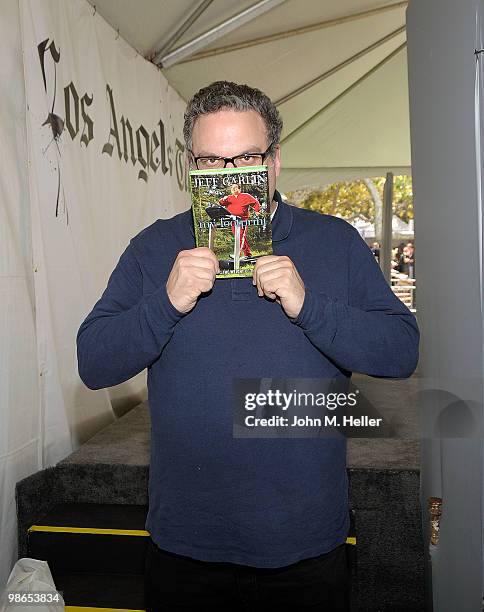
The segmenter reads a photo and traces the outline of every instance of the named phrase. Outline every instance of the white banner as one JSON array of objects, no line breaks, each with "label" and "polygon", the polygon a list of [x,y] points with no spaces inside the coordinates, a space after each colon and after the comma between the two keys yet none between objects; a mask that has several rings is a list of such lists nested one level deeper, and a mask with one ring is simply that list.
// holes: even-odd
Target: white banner
[{"label": "white banner", "polygon": [[35,303],[33,282],[28,182],[27,139],[25,125],[25,100],[18,0],[2,0],[0,23],[0,81],[2,93],[0,97],[0,148],[1,154],[0,175],[0,593],[4,588],[11,569],[17,558],[17,534],[15,492],[16,483],[39,469],[41,453],[39,405],[40,401],[39,378],[37,367],[35,317]]},{"label": "white banner", "polygon": [[144,400],[145,374],[110,391],[91,391],[85,388],[77,373],[76,334],[80,324],[104,290],[109,276],[131,237],[160,217],[169,217],[188,207],[182,138],[183,102],[155,66],[148,62],[124,41],[85,0],[19,0],[25,71],[30,188],[35,279],[37,345],[41,383],[44,466],[55,463],[113,419],[113,401],[121,396]]}]

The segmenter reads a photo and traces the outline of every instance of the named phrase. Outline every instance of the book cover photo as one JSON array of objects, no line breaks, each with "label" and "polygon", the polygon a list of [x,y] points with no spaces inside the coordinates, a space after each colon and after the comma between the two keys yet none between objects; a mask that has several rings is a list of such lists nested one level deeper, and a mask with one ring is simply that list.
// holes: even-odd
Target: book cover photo
[{"label": "book cover photo", "polygon": [[216,278],[250,277],[258,257],[272,254],[272,243],[267,165],[246,167],[200,170],[191,170],[189,174],[193,216],[196,242],[197,247],[204,246],[213,250],[219,261],[220,271]]}]

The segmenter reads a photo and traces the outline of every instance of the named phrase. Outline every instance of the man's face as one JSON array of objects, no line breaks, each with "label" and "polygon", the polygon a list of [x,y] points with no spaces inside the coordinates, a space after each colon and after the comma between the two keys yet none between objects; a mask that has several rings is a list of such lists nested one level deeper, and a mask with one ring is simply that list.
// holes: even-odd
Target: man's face
[{"label": "man's face", "polygon": [[237,195],[241,192],[240,188],[238,184],[235,184],[231,186],[231,192],[233,195]]},{"label": "man's face", "polygon": [[[265,152],[269,144],[267,137],[264,121],[259,113],[253,110],[242,111],[226,110],[216,112],[201,116],[195,122],[192,135],[192,149],[195,156],[214,156],[231,157],[249,152]],[[280,151],[278,145],[273,155],[264,162],[268,166],[269,186],[269,195],[272,202],[276,184],[276,179],[280,171]],[[228,167],[233,167],[229,162]]]}]

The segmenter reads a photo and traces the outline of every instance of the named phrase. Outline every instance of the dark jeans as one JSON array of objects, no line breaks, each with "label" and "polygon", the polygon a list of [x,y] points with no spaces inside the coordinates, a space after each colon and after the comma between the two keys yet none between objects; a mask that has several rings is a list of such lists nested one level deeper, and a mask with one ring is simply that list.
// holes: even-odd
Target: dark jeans
[{"label": "dark jeans", "polygon": [[221,610],[228,612],[257,611],[273,609],[280,611],[294,611],[349,612],[349,575],[346,554],[346,545],[342,544],[328,553],[280,568],[270,569],[250,567],[231,563],[202,561],[160,550],[150,539],[146,561],[145,584],[146,612]]}]

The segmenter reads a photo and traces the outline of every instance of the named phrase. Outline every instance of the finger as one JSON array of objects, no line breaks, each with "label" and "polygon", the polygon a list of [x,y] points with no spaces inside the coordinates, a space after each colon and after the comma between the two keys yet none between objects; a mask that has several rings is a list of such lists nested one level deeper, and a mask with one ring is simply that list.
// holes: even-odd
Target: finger
[{"label": "finger", "polygon": [[262,264],[260,263],[268,262],[272,260],[276,260],[283,256],[273,255],[265,255],[258,258],[260,259],[257,260],[257,264]]},{"label": "finger", "polygon": [[252,276],[254,286],[258,283],[258,277],[261,270],[264,266],[276,262],[280,259],[280,256],[269,255],[263,256],[257,259]]},{"label": "finger", "polygon": [[202,273],[200,274],[197,273],[197,275],[191,278],[189,283],[192,288],[196,289],[196,291],[200,293],[203,292],[207,292],[211,290],[213,286],[215,278],[212,276],[208,276]]},{"label": "finger", "polygon": [[218,266],[218,260],[215,254],[212,250],[207,247],[196,247],[196,248],[184,251],[179,254],[183,254],[183,256],[191,256],[201,258],[207,258],[214,262],[214,265]]},{"label": "finger", "polygon": [[266,284],[274,279],[278,278],[282,279],[288,283],[292,276],[290,272],[285,269],[279,269],[275,269],[262,272],[264,273],[259,274],[258,279],[262,287]]},{"label": "finger", "polygon": [[259,296],[262,296],[262,289],[260,279],[261,275],[269,271],[279,271],[284,270],[298,273],[291,259],[287,256],[271,256],[265,256],[260,258],[256,263],[253,273],[253,284],[257,286]]},{"label": "finger", "polygon": [[270,267],[278,266],[289,267],[295,267],[293,261],[287,256],[283,255],[281,256],[266,256],[259,258],[257,262],[257,266],[259,270],[263,268]]},{"label": "finger", "polygon": [[292,269],[284,266],[277,266],[275,267],[271,267],[265,268],[260,270],[257,276],[257,280],[261,287],[266,283],[271,280],[277,278],[285,279],[288,284],[291,280],[296,278]]},{"label": "finger", "polygon": [[270,262],[264,265],[259,267],[257,271],[257,276],[259,277],[263,274],[274,271],[284,271],[289,274],[294,272],[295,268],[290,260],[279,260]]},{"label": "finger", "polygon": [[208,270],[214,272],[216,271],[213,261],[206,258],[201,258],[187,257],[179,260],[179,266],[181,270],[200,269]]},{"label": "finger", "polygon": [[279,259],[279,256],[270,255],[266,255],[258,258],[254,267],[254,271],[255,271],[259,270],[262,266],[266,264],[276,260]]},{"label": "finger", "polygon": [[178,256],[179,261],[186,260],[209,261],[214,269],[218,274],[219,270],[219,262],[213,251],[212,251],[206,247],[198,247],[190,250],[181,251]]},{"label": "finger", "polygon": [[193,270],[191,277],[193,279],[209,280],[213,282],[215,279],[215,275],[212,273],[208,271],[201,269],[196,269],[198,270]]},{"label": "finger", "polygon": [[217,261],[217,259],[213,251],[207,247],[197,247],[188,251],[186,252],[188,252],[194,256],[199,257],[207,257],[213,260],[213,261]]},{"label": "finger", "polygon": [[275,297],[276,295],[280,297],[284,297],[288,284],[288,280],[286,276],[276,273],[270,273],[270,275],[266,275],[260,279],[260,284],[262,292],[266,295],[270,297]]},{"label": "finger", "polygon": [[267,256],[259,259],[256,263],[253,273],[253,284],[256,285],[260,276],[262,273],[270,270],[287,269],[297,271],[293,263],[288,256],[279,256],[275,257],[271,256]]}]

